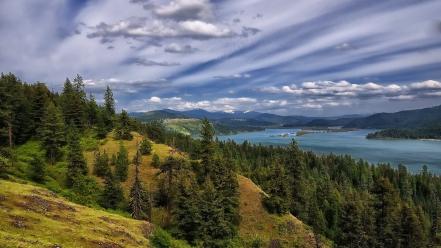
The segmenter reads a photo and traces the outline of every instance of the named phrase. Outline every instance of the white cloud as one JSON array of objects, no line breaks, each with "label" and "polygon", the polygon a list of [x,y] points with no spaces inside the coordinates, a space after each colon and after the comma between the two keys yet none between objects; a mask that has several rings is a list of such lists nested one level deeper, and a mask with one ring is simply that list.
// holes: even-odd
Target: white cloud
[{"label": "white cloud", "polygon": [[206,19],[210,19],[212,16],[212,12],[210,3],[206,0],[175,0],[177,1],[172,1],[168,4],[157,7],[154,11],[155,14],[161,17],[174,19],[175,20],[183,20]]},{"label": "white cloud", "polygon": [[414,89],[441,89],[441,82],[440,82],[433,80],[428,80],[426,81],[414,83],[413,83],[409,86]]},{"label": "white cloud", "polygon": [[154,96],[153,96],[147,101],[154,103],[160,103],[161,102],[161,98]]},{"label": "white cloud", "polygon": [[229,28],[225,27],[218,26],[213,24],[198,20],[189,20],[185,21],[179,22],[179,26],[184,30],[183,34],[197,37],[201,38],[226,37],[230,37],[234,35],[234,34]]}]

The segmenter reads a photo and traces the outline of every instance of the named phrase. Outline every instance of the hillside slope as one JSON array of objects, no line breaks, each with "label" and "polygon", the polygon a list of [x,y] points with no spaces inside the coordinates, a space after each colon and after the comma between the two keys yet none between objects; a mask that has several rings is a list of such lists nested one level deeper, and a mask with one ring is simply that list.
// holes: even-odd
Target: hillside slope
[{"label": "hillside slope", "polygon": [[388,128],[408,128],[429,127],[441,124],[441,105],[435,107],[420,109],[402,111],[394,113],[380,113],[376,114],[363,118],[359,118],[352,121],[345,125],[345,127],[362,128],[377,128],[381,129]]},{"label": "hillside slope", "polygon": [[[280,244],[284,247],[317,247],[314,234],[308,226],[294,216],[290,214],[280,216],[271,214],[268,213],[264,208],[261,201],[263,191],[249,179],[239,175],[240,197],[240,210],[241,222],[239,228],[240,236],[245,240],[254,240],[258,238],[264,242],[274,244],[272,245]],[[322,244],[323,247],[328,245]]]},{"label": "hillside slope", "polygon": [[[239,228],[240,237],[246,242],[250,242],[258,238],[265,243],[273,242],[282,244],[288,247],[317,247],[313,233],[310,228],[292,215],[287,215],[281,216],[270,214],[265,210],[261,202],[261,199],[263,191],[249,179],[239,175],[238,177],[240,189],[240,210],[241,222]],[[151,164],[152,155],[143,156],[142,164],[139,169],[143,183],[152,189],[156,188],[157,173],[158,169],[152,167]],[[119,140],[114,140],[110,134],[100,147],[101,151],[105,150],[110,154],[116,154],[119,148]],[[134,138],[130,141],[122,141],[128,150],[130,160],[135,154],[136,148],[136,144],[142,140],[142,136],[137,133],[132,133]],[[163,144],[153,144],[153,153],[157,153],[162,160],[170,154],[171,148]],[[132,164],[129,168],[129,173],[128,180],[122,184],[126,194],[128,194],[134,178],[135,169]],[[164,209],[153,209],[153,224],[160,225],[163,223]],[[93,164],[93,152],[87,152],[86,157],[91,171]],[[174,153],[180,156],[185,156],[185,154],[180,154]]]},{"label": "hillside slope", "polygon": [[66,200],[43,188],[32,185],[0,180],[0,243],[2,248],[31,247],[60,247],[67,248],[92,247],[107,248],[130,247],[149,247],[148,237],[152,230],[152,225],[144,221],[140,221],[103,211],[94,209],[71,203]]}]

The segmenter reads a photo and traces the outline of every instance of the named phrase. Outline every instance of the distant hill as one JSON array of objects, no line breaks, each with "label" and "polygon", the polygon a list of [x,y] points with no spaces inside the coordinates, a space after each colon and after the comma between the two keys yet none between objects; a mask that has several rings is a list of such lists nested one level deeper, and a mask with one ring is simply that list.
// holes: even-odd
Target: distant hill
[{"label": "distant hill", "polygon": [[165,109],[163,110],[157,110],[146,112],[134,112],[130,113],[131,116],[141,121],[148,121],[162,119],[182,119],[191,118],[178,111],[171,110]]},{"label": "distant hill", "polygon": [[252,111],[220,112],[222,111],[211,112],[201,109],[197,109],[185,111],[179,111],[167,109],[159,110],[145,112],[134,112],[130,113],[131,116],[141,121],[149,121],[161,119],[200,119],[207,118],[216,125],[219,129],[227,132],[236,131],[252,131],[265,128],[276,128],[291,127],[312,126],[310,125],[324,126],[329,124],[333,121],[340,122],[337,120],[348,120],[339,125],[344,125],[356,117],[360,117],[360,115],[329,117],[288,116],[285,116],[267,113],[263,113]]},{"label": "distant hill", "polygon": [[318,127],[341,126],[347,128],[373,128],[377,129],[431,127],[435,125],[441,124],[441,105],[434,107],[421,109],[401,111],[394,113],[380,113],[369,115],[349,115],[330,117],[287,116],[251,111],[245,112],[239,111],[230,113],[226,112],[211,112],[201,109],[197,109],[185,111],[177,111],[168,109],[139,113],[131,113],[132,116],[142,121],[147,121],[157,119],[200,119],[207,118],[215,124],[229,131],[251,131],[260,128],[281,128],[304,127]]},{"label": "distant hill", "polygon": [[421,109],[411,110],[402,111],[394,113],[382,113],[374,114],[364,118],[357,118],[351,121],[345,125],[345,127],[358,128],[375,128],[379,129],[392,128],[412,128],[429,127],[441,124],[441,105],[434,107]]}]

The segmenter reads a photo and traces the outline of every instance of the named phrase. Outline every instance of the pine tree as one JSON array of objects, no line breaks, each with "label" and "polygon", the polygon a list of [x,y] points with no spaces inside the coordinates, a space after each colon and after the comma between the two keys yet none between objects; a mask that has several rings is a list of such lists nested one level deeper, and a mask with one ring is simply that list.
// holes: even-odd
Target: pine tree
[{"label": "pine tree", "polygon": [[89,127],[93,127],[92,126],[97,124],[98,120],[98,113],[99,111],[98,106],[93,95],[91,93],[87,102],[87,118]]},{"label": "pine tree", "polygon": [[201,138],[201,148],[200,155],[201,163],[203,171],[203,175],[204,177],[208,175],[212,169],[213,165],[213,161],[215,150],[215,145],[213,140],[214,136],[214,129],[210,122],[206,118],[202,121]]},{"label": "pine tree", "polygon": [[108,86],[107,85],[106,90],[104,96],[104,102],[105,100],[104,106],[107,113],[111,116],[115,115],[115,102],[113,97],[113,93],[110,87]]},{"label": "pine tree", "polygon": [[155,168],[159,168],[161,166],[161,162],[159,157],[155,152],[152,157],[152,160],[151,165]]},{"label": "pine tree", "polygon": [[177,171],[181,170],[184,166],[182,161],[171,156],[169,156],[161,165],[159,174],[162,174],[166,176],[165,180],[167,184],[167,206],[166,204],[168,216],[172,215],[171,214],[171,211],[172,199],[175,192],[175,188],[173,182],[173,181],[177,176],[178,175]]},{"label": "pine tree", "polygon": [[104,110],[100,109],[97,114],[96,129],[97,136],[99,139],[103,139],[106,138],[107,134],[109,131],[109,129],[106,123],[106,113]]},{"label": "pine tree", "polygon": [[119,151],[116,158],[116,162],[115,166],[116,166],[115,170],[115,174],[116,178],[122,182],[126,181],[128,176],[128,168],[129,164],[128,155],[127,149],[125,147],[121,141]]},{"label": "pine tree", "polygon": [[65,128],[61,113],[55,106],[51,101],[46,108],[44,114],[42,121],[42,124],[39,130],[39,135],[42,141],[44,147],[46,151],[46,159],[47,157],[52,165],[62,156],[61,146],[63,146],[65,142],[64,131]]},{"label": "pine tree", "polygon": [[148,139],[144,138],[141,143],[139,148],[141,152],[142,155],[150,155],[152,150],[152,145],[150,141]]},{"label": "pine tree", "polygon": [[431,213],[432,221],[430,232],[430,240],[431,246],[428,247],[441,247],[441,208],[440,203],[438,199],[434,199],[434,208]]},{"label": "pine tree", "polygon": [[200,195],[199,191],[198,186],[195,179],[193,175],[187,174],[183,174],[179,176],[177,184],[177,192],[174,206],[173,211],[173,218],[175,222],[176,227],[178,230],[177,234],[179,238],[183,238],[193,244],[202,236],[199,229],[201,225],[200,202]]},{"label": "pine tree", "polygon": [[50,93],[47,88],[43,83],[38,83],[35,85],[33,85],[34,88],[32,96],[31,105],[32,110],[31,111],[31,118],[33,119],[27,120],[28,125],[30,125],[34,131],[39,129],[42,123],[42,121],[45,115],[46,110],[45,109],[48,104],[49,100],[49,95]]},{"label": "pine tree", "polygon": [[230,225],[226,220],[222,204],[221,197],[219,197],[217,192],[211,180],[208,177],[202,187],[205,190],[203,190],[199,204],[200,213],[201,219],[201,223],[199,229],[200,236],[203,243],[203,247],[226,247],[229,240],[233,238],[235,233],[231,230]]},{"label": "pine tree", "polygon": [[367,243],[362,221],[362,207],[358,201],[354,199],[349,199],[344,205],[341,212],[340,221],[340,228],[341,234],[337,236],[338,247],[347,248],[369,247]]},{"label": "pine tree", "polygon": [[224,214],[227,221],[232,232],[236,232],[236,225],[239,225],[240,216],[239,215],[239,186],[236,173],[231,169],[232,162],[228,160],[218,158],[214,160],[214,165],[213,170],[211,174],[212,181],[216,190],[218,191],[220,199],[222,203]]},{"label": "pine tree", "polygon": [[97,176],[102,177],[107,176],[110,170],[109,162],[109,158],[106,152],[104,151],[102,154],[100,151],[96,151],[98,152],[95,152],[94,170],[94,174]]},{"label": "pine tree", "polygon": [[285,162],[286,166],[287,172],[290,178],[290,182],[293,186],[292,187],[292,207],[293,213],[297,216],[304,216],[306,211],[303,206],[306,206],[307,202],[305,195],[306,188],[304,170],[305,172],[305,163],[302,152],[299,147],[296,141],[293,139],[288,149],[288,157]]},{"label": "pine tree", "polygon": [[419,220],[413,208],[407,204],[404,204],[401,211],[401,222],[400,247],[410,247],[408,248],[415,247],[425,247],[424,232],[424,228],[422,224]]},{"label": "pine tree", "polygon": [[269,177],[270,184],[268,187],[267,192],[269,195],[269,197],[265,197],[262,201],[269,212],[281,214],[287,213],[291,204],[291,193],[288,185],[289,181],[284,168],[279,161],[276,161],[271,170]]},{"label": "pine tree", "polygon": [[150,197],[148,192],[144,190],[144,189],[139,178],[139,171],[138,167],[140,166],[141,162],[141,154],[139,150],[138,150],[134,159],[135,163],[135,179],[130,192],[130,200],[129,204],[131,208],[132,212],[132,217],[136,219],[144,219],[151,220],[151,210],[152,206]]},{"label": "pine tree", "polygon": [[87,175],[88,171],[87,165],[80,145],[79,136],[77,132],[75,127],[70,127],[70,130],[68,146],[68,159],[67,178],[67,182],[68,186],[72,185],[78,175]]},{"label": "pine tree", "polygon": [[45,164],[44,160],[37,156],[32,159],[30,164],[31,166],[31,179],[36,182],[41,183],[43,183],[45,179],[46,172],[45,171]]},{"label": "pine tree", "polygon": [[62,106],[63,114],[65,119],[65,123],[73,124],[77,129],[82,130],[85,126],[86,121],[87,117],[87,102],[86,95],[84,91],[84,84],[82,80],[81,76],[77,75],[72,84],[68,78],[66,80],[61,97],[62,97]]},{"label": "pine tree", "polygon": [[374,187],[373,192],[375,196],[375,202],[374,206],[377,213],[376,219],[377,235],[377,239],[379,243],[382,247],[398,247],[399,220],[399,213],[398,194],[395,190],[390,182],[387,178],[379,178],[375,183]]},{"label": "pine tree", "polygon": [[133,137],[130,132],[131,130],[130,124],[130,120],[128,114],[125,110],[122,110],[121,114],[119,115],[118,124],[117,124],[115,132],[116,132],[116,138],[119,139],[127,140],[131,140]]},{"label": "pine tree", "polygon": [[114,209],[118,207],[124,200],[123,190],[118,179],[110,172],[109,172],[105,179],[105,183],[104,190],[101,196],[100,203],[101,207],[107,208]]}]

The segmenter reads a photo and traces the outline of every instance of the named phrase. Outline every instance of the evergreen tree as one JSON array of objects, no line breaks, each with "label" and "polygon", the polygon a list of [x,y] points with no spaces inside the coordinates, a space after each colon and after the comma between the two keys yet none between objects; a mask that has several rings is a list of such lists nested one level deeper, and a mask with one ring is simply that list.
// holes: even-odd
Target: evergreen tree
[{"label": "evergreen tree", "polygon": [[46,156],[49,160],[52,165],[62,156],[61,146],[63,146],[65,142],[64,131],[65,128],[61,113],[55,106],[51,101],[46,108],[44,114],[42,121],[42,124],[39,130],[39,135],[42,141],[44,147],[46,151]]},{"label": "evergreen tree", "polygon": [[118,179],[110,172],[109,172],[105,179],[105,184],[104,189],[102,193],[100,201],[100,205],[105,208],[116,209],[124,200],[123,190]]},{"label": "evergreen tree", "polygon": [[291,204],[290,197],[291,197],[291,193],[289,189],[289,184],[288,186],[289,181],[284,168],[279,162],[275,162],[272,168],[269,176],[269,180],[270,184],[268,187],[267,192],[270,196],[263,199],[263,203],[270,213],[274,213],[283,214],[288,212]]},{"label": "evergreen tree", "polygon": [[104,101],[105,101],[104,105],[105,109],[109,116],[111,116],[115,115],[115,102],[113,97],[113,93],[110,87],[108,86],[107,85],[106,90],[104,96]]},{"label": "evergreen tree", "polygon": [[62,106],[63,114],[65,119],[65,123],[72,123],[77,129],[82,130],[85,126],[87,115],[87,102],[86,95],[84,91],[84,84],[82,80],[81,76],[77,75],[72,84],[68,78],[66,80],[61,97],[62,97]]},{"label": "evergreen tree", "polygon": [[237,179],[236,173],[231,169],[231,161],[224,159],[216,158],[213,163],[214,165],[211,175],[212,181],[216,190],[218,191],[218,195],[221,199],[222,204],[225,218],[228,223],[228,227],[231,228],[231,232],[234,233],[236,232],[236,226],[239,225],[240,216],[239,215],[239,185]]},{"label": "evergreen tree", "polygon": [[116,178],[122,182],[126,181],[128,176],[128,168],[129,164],[128,155],[127,149],[125,147],[121,141],[119,151],[116,158],[116,162],[115,166],[116,166],[115,170],[115,174]]},{"label": "evergreen tree", "polygon": [[68,146],[68,159],[67,178],[67,182],[68,186],[72,186],[75,180],[78,175],[87,175],[88,171],[87,165],[80,145],[79,136],[77,132],[75,127],[70,127],[70,130]]},{"label": "evergreen tree", "polygon": [[173,215],[174,223],[178,231],[177,233],[178,237],[182,238],[188,241],[192,244],[195,244],[197,240],[201,237],[200,228],[201,224],[200,201],[201,203],[200,196],[198,186],[194,177],[190,174],[182,174],[178,179],[177,186],[177,192],[175,202],[175,206],[173,209]]},{"label": "evergreen tree", "polygon": [[97,176],[102,177],[107,176],[110,170],[109,162],[109,158],[106,152],[104,151],[102,154],[100,151],[96,151],[98,152],[95,152],[94,170],[94,174]]},{"label": "evergreen tree", "polygon": [[31,126],[32,130],[38,130],[40,127],[46,111],[45,109],[48,104],[49,100],[49,95],[50,93],[47,88],[43,83],[38,83],[32,87],[34,87],[33,93],[31,99],[31,119],[26,121],[30,127]]},{"label": "evergreen tree", "polygon": [[43,183],[45,179],[46,171],[45,173],[45,168],[46,166],[44,160],[37,156],[32,159],[30,164],[31,166],[31,179],[36,182],[41,183]]},{"label": "evergreen tree", "polygon": [[214,136],[214,129],[210,122],[206,118],[202,120],[201,139],[200,157],[203,173],[203,177],[207,176],[211,171],[213,166],[213,162],[215,150],[215,146],[213,138]]},{"label": "evergreen tree", "polygon": [[338,247],[347,248],[358,248],[364,247],[369,248],[366,238],[362,221],[362,207],[359,202],[354,199],[349,199],[344,205],[342,210],[339,224],[341,233],[338,237]]},{"label": "evergreen tree", "polygon": [[139,148],[141,152],[142,155],[150,155],[152,150],[152,145],[150,141],[148,139],[144,138],[141,143]]},{"label": "evergreen tree", "polygon": [[106,138],[108,131],[109,133],[109,128],[107,124],[106,123],[107,117],[106,119],[106,114],[104,110],[100,109],[98,112],[96,124],[96,130],[97,136],[99,139],[103,139]]},{"label": "evergreen tree", "polygon": [[152,160],[151,165],[155,168],[159,168],[161,166],[161,162],[159,157],[155,152],[152,157]]},{"label": "evergreen tree", "polygon": [[139,171],[138,167],[140,166],[141,162],[141,154],[139,149],[136,154],[136,158],[134,160],[136,161],[135,166],[135,179],[130,192],[130,202],[129,204],[131,208],[132,212],[132,217],[136,219],[146,219],[151,221],[151,209],[152,207],[151,200],[147,191],[145,191],[143,187],[139,178]]},{"label": "evergreen tree", "polygon": [[222,203],[222,197],[219,197],[218,194],[211,180],[208,177],[202,187],[204,189],[202,193],[201,198],[199,205],[201,219],[201,223],[199,228],[200,238],[203,244],[203,247],[227,247],[229,240],[233,238],[235,234],[231,229],[230,226],[225,217],[223,208]]},{"label": "evergreen tree", "polygon": [[306,206],[307,202],[305,195],[306,188],[304,170],[305,172],[305,163],[302,152],[299,147],[296,141],[293,139],[288,149],[288,157],[285,162],[286,164],[287,172],[289,175],[291,184],[293,185],[292,190],[292,209],[293,213],[297,216],[304,216],[306,211],[303,206]]},{"label": "evergreen tree", "polygon": [[418,218],[413,208],[407,204],[404,204],[401,211],[401,224],[400,247],[406,248],[419,247],[425,247],[425,241],[424,228]]},{"label": "evergreen tree", "polygon": [[116,138],[119,139],[127,140],[131,140],[133,137],[130,132],[131,131],[130,120],[130,119],[127,112],[124,110],[123,109],[120,115],[119,114],[118,124],[117,124],[115,132],[116,132]]},{"label": "evergreen tree", "polygon": [[87,120],[89,127],[93,127],[92,126],[97,124],[98,120],[98,117],[99,109],[94,97],[91,93],[89,96],[89,98],[87,104]]},{"label": "evergreen tree", "polygon": [[167,201],[166,199],[167,205],[166,204],[168,216],[172,215],[171,214],[171,211],[172,199],[175,192],[175,189],[173,181],[176,177],[178,175],[177,171],[181,170],[184,166],[183,161],[182,161],[171,156],[169,156],[161,165],[159,174],[161,174],[165,175],[166,187],[166,195]]},{"label": "evergreen tree", "polygon": [[399,207],[397,193],[394,189],[390,182],[387,178],[382,177],[377,180],[374,186],[373,192],[376,198],[375,203],[375,208],[377,212],[376,220],[377,234],[377,239],[381,247],[398,247],[399,220]]},{"label": "evergreen tree", "polygon": [[441,208],[440,203],[438,199],[435,199],[435,205],[431,215],[432,219],[432,222],[430,232],[430,242],[431,246],[428,247],[441,247]]}]

